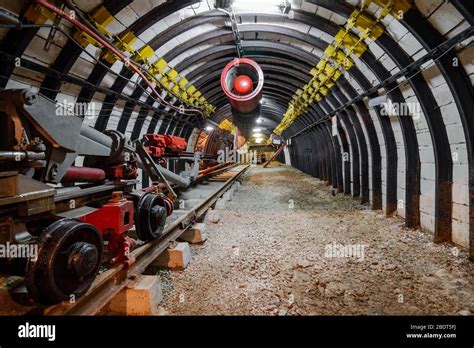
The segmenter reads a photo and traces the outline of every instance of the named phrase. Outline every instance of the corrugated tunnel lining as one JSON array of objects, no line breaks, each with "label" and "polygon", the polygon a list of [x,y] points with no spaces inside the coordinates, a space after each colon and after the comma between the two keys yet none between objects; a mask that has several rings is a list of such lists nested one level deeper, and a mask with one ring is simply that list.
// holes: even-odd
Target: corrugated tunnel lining
[{"label": "corrugated tunnel lining", "polygon": [[[411,118],[398,117],[402,135],[400,139],[389,119],[380,114],[381,109],[375,109],[380,131],[376,127],[371,113],[361,99],[344,109],[340,108],[348,101],[373,88],[374,83],[366,76],[370,72],[377,82],[383,81],[393,74],[370,50],[365,50],[317,103],[311,104],[282,134],[288,138],[294,137],[291,150],[293,165],[327,181],[338,191],[349,193],[365,202],[370,202],[375,210],[384,207],[388,214],[397,211],[400,204],[398,168],[403,159],[405,176],[403,205],[407,226],[420,227],[421,163],[416,125]],[[278,22],[288,16],[255,13],[253,17],[257,24],[242,24],[245,55],[254,59],[264,67],[266,81],[264,91],[263,117],[272,121],[272,127],[279,123],[295,93],[311,79],[311,70],[319,62],[328,42],[297,29],[262,22]],[[143,90],[137,86],[130,95],[132,100],[123,100],[122,96],[133,73],[124,66],[119,73],[125,78],[117,78],[108,91],[93,89],[104,81],[111,63],[104,60],[104,66],[96,64],[78,95],[81,102],[90,102],[96,92],[108,92],[95,127],[101,130],[107,129],[117,101],[126,102],[124,110],[118,122],[117,129],[125,132],[131,126],[131,138],[137,138],[143,130],[146,118],[152,116],[146,132],[170,133],[188,138],[194,127],[201,125],[191,118],[171,113],[163,118],[163,104],[153,108],[155,100],[149,96],[139,105],[140,109],[133,123],[129,125],[135,108],[134,101],[144,98]],[[203,34],[198,33],[179,45],[175,45],[163,55],[167,63],[189,52],[196,52],[174,66],[176,72],[186,71],[199,62],[205,63],[185,76],[217,110],[212,118],[219,122],[229,115],[227,100],[220,90],[219,73],[225,64],[236,55],[231,30],[222,26]],[[435,168],[434,227],[435,241],[451,240],[453,164],[451,144],[438,102],[425,78],[419,75],[408,82],[421,106],[432,142]],[[472,85],[465,69],[452,66],[457,53],[450,51],[435,62],[454,99],[463,129],[468,160],[469,190],[468,200],[470,245],[473,250],[474,192],[474,169],[471,138],[474,133],[474,121],[467,115],[474,114]],[[329,1],[306,1],[334,14],[330,20],[302,10],[294,10],[292,19],[285,21],[309,26],[332,38],[339,32],[342,21],[336,25],[335,18],[346,20],[357,8],[346,3]],[[69,39],[47,71],[64,74],[47,74],[41,85],[41,93],[53,99],[57,97],[66,74],[70,71],[83,51]],[[179,21],[148,41],[148,46],[157,51],[175,38],[205,24],[220,25],[226,19],[226,14],[211,9]],[[416,6],[410,6],[399,22],[427,53],[446,40],[420,12]],[[169,16],[189,6],[207,6],[196,1],[167,1],[135,20],[122,33],[132,33],[135,38]],[[414,60],[388,31],[384,30],[375,43],[398,69],[403,69]],[[1,50],[7,59],[21,56],[38,33],[35,28],[19,31],[12,30],[6,36]],[[104,1],[105,23],[131,5],[132,1]],[[472,26],[472,4],[467,1],[451,2]],[[385,86],[392,101],[402,102],[406,100],[402,90],[393,84]],[[5,64],[0,67],[3,87],[7,86],[8,79],[14,71],[14,64]],[[339,120],[337,138],[333,137],[330,124],[322,121],[334,113]],[[300,44],[316,47],[311,52],[299,47]],[[265,35],[277,36],[279,41],[264,39]],[[402,157],[396,152],[401,145],[405,149]],[[384,159],[386,163],[385,176],[382,167]],[[210,47],[199,47],[211,41]]]}]

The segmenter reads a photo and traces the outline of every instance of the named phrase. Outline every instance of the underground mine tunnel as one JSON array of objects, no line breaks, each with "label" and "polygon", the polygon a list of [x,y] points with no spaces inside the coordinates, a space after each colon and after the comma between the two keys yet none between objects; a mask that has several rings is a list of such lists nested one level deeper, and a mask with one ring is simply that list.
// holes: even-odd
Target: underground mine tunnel
[{"label": "underground mine tunnel", "polygon": [[0,313],[5,316],[26,315],[208,315],[305,316],[437,315],[470,316],[474,313],[474,93],[473,1],[467,0],[310,0],[182,0],[0,0]]}]

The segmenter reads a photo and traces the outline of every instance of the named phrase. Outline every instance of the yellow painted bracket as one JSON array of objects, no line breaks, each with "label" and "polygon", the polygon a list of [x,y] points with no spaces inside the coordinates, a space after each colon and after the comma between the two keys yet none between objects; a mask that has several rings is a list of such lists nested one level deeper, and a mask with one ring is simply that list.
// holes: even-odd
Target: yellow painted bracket
[{"label": "yellow painted bracket", "polygon": [[149,45],[145,45],[139,50],[135,52],[135,53],[132,57],[132,59],[140,64],[144,64],[148,62],[148,61],[154,54],[155,53],[153,49]]},{"label": "yellow painted bracket", "polygon": [[[138,39],[133,32],[126,30],[114,38],[113,45],[125,55],[130,57],[130,60],[145,67],[147,75],[159,83],[169,92],[185,103],[198,107],[202,107],[208,116],[215,111],[215,107],[207,102],[205,97],[193,86],[173,68],[162,58],[158,59],[155,63],[151,64],[150,60],[155,53],[152,47],[147,44],[138,50],[133,49],[133,45]],[[89,18],[100,33],[107,36],[111,35],[105,28],[115,19],[102,4]],[[29,6],[25,14],[26,18],[37,24],[43,24],[49,20],[54,21],[56,18],[55,14],[51,12],[42,6],[37,4]],[[96,40],[86,33],[82,31],[76,31],[74,35],[76,39],[84,48],[91,44],[97,47],[102,47]],[[114,64],[119,58],[109,51],[105,51],[101,57],[110,64]],[[61,2],[56,0],[53,2],[59,6]]]},{"label": "yellow painted bracket", "polygon": [[[344,25],[335,36],[333,43],[328,45],[324,52],[327,58],[321,59],[317,65],[309,71],[312,76],[313,76],[306,86],[296,91],[289,105],[288,109],[279,125],[274,130],[274,134],[280,134],[290,126],[294,120],[306,111],[308,106],[315,100],[319,102],[334,86],[336,81],[342,74],[341,70],[349,70],[354,64],[354,60],[349,57],[353,54],[359,58],[368,48],[365,39],[369,38],[374,41],[378,39],[384,32],[384,27],[379,23],[390,13],[395,19],[401,19],[404,13],[408,11],[412,6],[413,0],[365,0],[362,3],[361,9],[355,9]],[[364,10],[373,2],[382,8],[378,13],[378,17],[374,18]],[[360,36],[350,31],[355,28],[360,32]],[[333,64],[329,64],[330,60]]]},{"label": "yellow painted bracket", "polygon": [[[182,101],[197,107],[202,107],[206,101],[200,92],[193,86],[189,86],[189,81],[185,78],[180,76],[178,72],[169,66],[164,58],[159,58],[155,63],[150,64],[149,60],[155,53],[152,48],[148,45],[143,46],[140,50],[136,51],[130,48],[137,39],[131,32],[125,32],[116,40],[120,49],[127,52],[132,53],[132,60],[140,64],[144,64],[148,65],[148,70],[152,77],[154,79],[160,83],[166,90],[176,96]],[[113,54],[107,53],[103,56],[108,62],[113,63],[116,58]],[[209,116],[216,108],[209,106],[203,109]],[[161,76],[158,81],[157,76]]]},{"label": "yellow painted bracket", "polygon": [[160,58],[153,64],[151,68],[153,73],[157,75],[164,75],[165,73],[165,71],[168,65],[166,61],[162,58]]},{"label": "yellow painted bracket", "polygon": [[225,119],[219,124],[219,128],[231,132],[229,133],[234,133],[236,129],[236,127],[232,122],[227,119]]},{"label": "yellow painted bracket", "polygon": [[[104,6],[100,6],[96,12],[91,16],[89,16],[90,19],[100,33],[106,36],[110,36],[110,33],[105,28],[112,22],[114,18]],[[83,48],[87,47],[87,45],[91,44],[97,47],[101,47],[99,43],[84,31],[77,31],[74,35],[75,39],[80,43]]]},{"label": "yellow painted bracket", "polygon": [[24,15],[27,19],[33,23],[38,24],[40,25],[45,23],[49,20],[54,21],[55,19],[55,14],[50,11],[44,7],[38,4],[33,4],[28,7],[28,8]]},{"label": "yellow painted bracket", "polygon": [[109,35],[109,33],[106,29],[107,26],[112,22],[114,18],[109,12],[106,8],[105,6],[100,6],[96,12],[91,16],[92,20],[99,31],[104,34]]},{"label": "yellow painted bracket", "polygon": [[350,32],[346,32],[345,30],[340,30],[334,39],[339,44],[345,47],[354,54],[359,57],[367,50],[367,46],[359,37],[354,34]]},{"label": "yellow painted bracket", "polygon": [[185,92],[186,91],[186,87],[189,83],[189,82],[186,78],[182,77],[179,81],[178,84],[179,88],[183,91]]},{"label": "yellow painted bracket", "polygon": [[[134,54],[135,52],[131,46],[136,42],[137,38],[133,33],[129,31],[125,31],[116,37],[113,44],[118,49],[122,52],[126,52]],[[112,52],[106,51],[103,55],[103,59],[109,63],[113,64],[119,59]]]},{"label": "yellow painted bracket", "polygon": [[362,32],[366,32],[369,38],[374,41],[383,34],[385,28],[376,21],[372,16],[363,11],[355,10],[354,13],[355,19],[354,26]]}]

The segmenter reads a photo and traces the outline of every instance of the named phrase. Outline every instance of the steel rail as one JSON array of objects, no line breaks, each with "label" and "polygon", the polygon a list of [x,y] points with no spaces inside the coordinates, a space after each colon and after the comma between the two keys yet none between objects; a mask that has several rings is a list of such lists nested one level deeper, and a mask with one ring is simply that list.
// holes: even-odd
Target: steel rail
[{"label": "steel rail", "polygon": [[198,218],[203,215],[217,200],[249,167],[249,165],[244,165],[240,166],[233,166],[216,171],[214,175],[227,171],[238,169],[235,175],[228,179],[223,185],[213,192],[210,196],[188,211],[168,226],[166,228],[163,236],[132,251],[131,256],[135,258],[135,262],[126,270],[123,265],[119,265],[108,270],[98,276],[87,293],[79,299],[69,303],[65,302],[54,306],[44,308],[43,314],[48,316],[67,315],[95,315],[116,295],[129,284],[133,283],[158,256],[167,249],[170,244],[177,239]]}]

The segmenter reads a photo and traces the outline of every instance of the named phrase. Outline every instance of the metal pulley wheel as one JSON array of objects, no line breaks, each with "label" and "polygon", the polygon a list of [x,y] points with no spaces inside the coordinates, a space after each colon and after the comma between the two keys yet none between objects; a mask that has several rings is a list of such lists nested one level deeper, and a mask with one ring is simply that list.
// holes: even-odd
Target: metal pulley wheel
[{"label": "metal pulley wheel", "polygon": [[36,260],[29,259],[26,266],[25,280],[28,291],[32,298],[38,303],[50,305],[82,296],[90,287],[96,276],[102,261],[103,251],[103,243],[101,235],[94,226],[72,219],[63,219],[53,223],[46,228],[41,235],[38,243],[39,247]]},{"label": "metal pulley wheel", "polygon": [[167,214],[167,216],[169,216],[173,213],[174,209],[174,204],[173,200],[172,200],[168,197],[164,195],[161,196],[161,197],[163,201],[163,206],[165,207]]},{"label": "metal pulley wheel", "polygon": [[136,211],[136,217],[135,221],[137,234],[141,241],[150,241],[160,237],[163,232],[166,223],[166,219],[168,215],[167,211],[168,205],[163,197],[150,193],[146,193],[140,197]]}]

